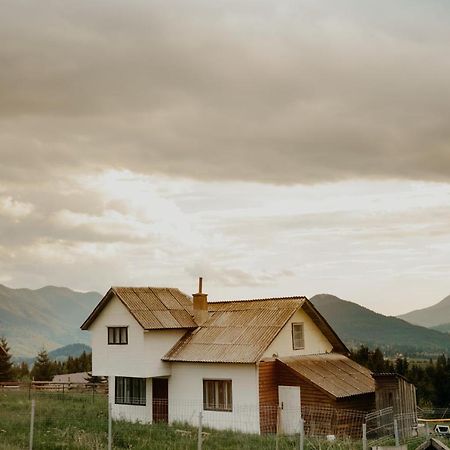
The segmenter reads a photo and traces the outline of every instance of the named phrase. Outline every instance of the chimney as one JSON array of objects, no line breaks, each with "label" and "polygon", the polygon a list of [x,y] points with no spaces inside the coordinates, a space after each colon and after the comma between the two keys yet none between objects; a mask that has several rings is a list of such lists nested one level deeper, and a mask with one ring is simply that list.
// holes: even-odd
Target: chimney
[{"label": "chimney", "polygon": [[207,294],[202,292],[202,277],[199,277],[199,284],[198,293],[193,294],[193,304],[194,320],[198,325],[202,325],[208,319],[208,315]]}]

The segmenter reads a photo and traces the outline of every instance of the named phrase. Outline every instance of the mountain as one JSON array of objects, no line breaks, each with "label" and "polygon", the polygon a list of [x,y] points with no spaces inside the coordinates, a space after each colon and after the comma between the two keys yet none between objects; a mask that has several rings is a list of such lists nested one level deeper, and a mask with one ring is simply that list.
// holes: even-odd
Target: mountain
[{"label": "mountain", "polygon": [[[65,361],[69,356],[76,357],[80,356],[83,352],[89,353],[92,351],[91,347],[85,344],[76,343],[74,344],[70,344],[63,347],[58,348],[49,352],[48,351],[49,359],[59,361]],[[35,362],[35,356],[31,357],[14,357],[14,361],[19,363],[23,361],[28,363],[30,367]]]},{"label": "mountain", "polygon": [[70,356],[74,357],[78,357],[84,352],[91,353],[92,349],[89,345],[78,343],[70,344],[63,347],[58,348],[48,353],[50,360],[62,361],[66,360]]},{"label": "mountain", "polygon": [[429,328],[431,328],[438,331],[445,333],[450,333],[450,323],[445,323],[435,326]]},{"label": "mountain", "polygon": [[0,336],[6,336],[14,356],[35,356],[42,347],[52,350],[76,342],[85,344],[89,343],[89,333],[81,331],[79,327],[102,297],[98,292],[81,293],[62,287],[47,286],[37,290],[25,289],[12,289],[0,284]]},{"label": "mountain", "polygon": [[398,316],[400,318],[413,324],[419,325],[431,328],[431,327],[435,328],[446,324],[446,330],[450,332],[450,295],[438,303],[432,306],[412,311],[408,313]]},{"label": "mountain", "polygon": [[385,316],[370,310],[355,303],[341,299],[335,296],[326,294],[312,296],[311,301],[349,347],[354,347],[364,344],[371,347],[378,346],[386,352],[420,353],[433,354],[450,351],[450,335],[434,330],[411,324],[399,318]]}]

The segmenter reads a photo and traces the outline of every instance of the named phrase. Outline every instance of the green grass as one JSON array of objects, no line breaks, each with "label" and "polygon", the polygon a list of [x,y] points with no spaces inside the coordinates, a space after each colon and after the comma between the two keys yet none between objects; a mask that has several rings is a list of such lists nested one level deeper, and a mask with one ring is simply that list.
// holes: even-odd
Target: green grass
[{"label": "green grass", "polygon": [[[34,449],[76,450],[107,449],[107,398],[101,395],[93,397],[87,394],[66,393],[65,395],[53,393],[32,393],[36,403]],[[114,421],[113,426],[113,448],[140,450],[148,449],[165,450],[197,450],[197,429],[185,424],[175,424],[171,426],[163,424],[148,425]],[[27,392],[0,390],[0,450],[21,450],[28,447],[31,403]],[[226,450],[230,449],[249,450],[276,450],[276,437],[272,435],[262,436],[225,431],[205,430],[203,450]],[[332,443],[322,440],[307,438],[305,442],[305,450],[357,450],[362,448],[361,441],[339,440]],[[293,450],[298,448],[298,439],[280,436],[278,443],[278,450]],[[410,446],[411,450],[416,447]]]}]

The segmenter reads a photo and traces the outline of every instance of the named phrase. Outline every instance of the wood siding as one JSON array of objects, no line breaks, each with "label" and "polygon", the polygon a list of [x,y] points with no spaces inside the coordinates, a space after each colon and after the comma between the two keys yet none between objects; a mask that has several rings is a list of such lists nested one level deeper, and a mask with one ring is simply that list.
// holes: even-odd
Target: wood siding
[{"label": "wood siding", "polygon": [[408,437],[412,435],[417,423],[417,414],[416,391],[415,386],[402,377],[395,374],[375,375],[376,385],[376,409],[383,409],[389,407],[393,407],[393,412],[399,422],[399,430],[402,437]]},{"label": "wood siding", "polygon": [[356,437],[360,435],[365,412],[375,409],[375,394],[371,393],[337,399],[316,386],[277,360],[267,360],[259,363],[259,390],[260,412],[260,423],[261,433],[275,433],[277,429],[278,395],[278,386],[300,386],[300,391],[302,415],[305,421],[305,432],[312,435],[335,434],[341,436],[351,436]]}]

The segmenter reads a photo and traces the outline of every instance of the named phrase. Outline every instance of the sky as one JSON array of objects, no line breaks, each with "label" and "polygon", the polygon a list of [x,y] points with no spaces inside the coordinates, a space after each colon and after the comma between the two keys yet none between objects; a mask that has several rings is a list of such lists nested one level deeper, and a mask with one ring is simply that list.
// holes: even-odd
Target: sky
[{"label": "sky", "polygon": [[398,314],[436,303],[450,293],[450,4],[445,0],[384,0],[208,1],[4,0],[0,22],[0,283],[13,287],[67,286],[77,290],[105,292],[110,285],[171,286],[193,293],[200,275],[211,300],[331,293],[386,314]]}]

